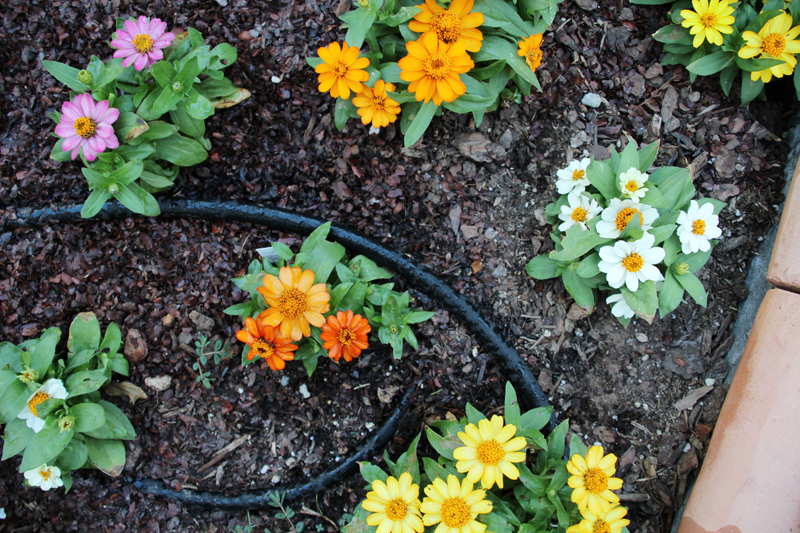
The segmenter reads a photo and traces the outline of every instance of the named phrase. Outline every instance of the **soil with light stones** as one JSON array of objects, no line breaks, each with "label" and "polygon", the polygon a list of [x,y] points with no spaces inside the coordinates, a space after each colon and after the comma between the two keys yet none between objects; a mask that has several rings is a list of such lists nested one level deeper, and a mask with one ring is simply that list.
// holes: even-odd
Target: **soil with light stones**
[{"label": "soil with light stones", "polygon": [[[748,264],[762,235],[776,219],[787,149],[779,140],[791,111],[791,85],[776,86],[769,102],[739,106],[737,85],[727,99],[714,79],[691,82],[684,68],[660,66],[661,48],[649,35],[666,22],[666,10],[582,0],[565,2],[544,41],[545,61],[537,73],[545,90],[487,115],[478,128],[470,117],[447,113],[435,120],[421,143],[407,150],[395,125],[374,136],[353,119],[342,133],[332,127],[333,99],[316,91],[315,77],[302,58],[341,36],[335,14],[348,9],[348,2],[249,2],[245,0],[131,2],[127,0],[7,2],[3,11],[0,54],[0,206],[4,217],[21,207],[81,202],[89,194],[78,164],[49,161],[53,125],[46,116],[68,98],[68,92],[40,66],[43,58],[83,66],[92,54],[106,58],[115,16],[156,15],[173,27],[199,29],[212,44],[231,42],[241,54],[228,75],[254,94],[245,104],[219,112],[207,122],[213,146],[207,162],[182,172],[173,191],[182,198],[235,199],[295,209],[355,228],[413,256],[466,295],[495,321],[527,361],[558,412],[587,443],[598,442],[620,457],[623,502],[631,509],[631,532],[667,532],[690,479],[696,473],[726,392],[724,359]],[[376,343],[352,365],[322,362],[311,380],[298,363],[274,374],[259,364],[242,369],[235,340],[232,357],[208,366],[215,380],[209,390],[196,382],[194,343],[200,336],[231,341],[240,324],[221,310],[245,297],[228,279],[243,273],[258,248],[278,239],[296,248],[303,237],[245,224],[133,218],[12,231],[0,235],[0,340],[18,343],[52,326],[66,327],[78,312],[94,310],[103,325],[114,320],[130,339],[131,380],[149,395],[134,405],[115,399],[130,417],[140,437],[127,445],[128,461],[122,478],[112,479],[92,471],[77,472],[71,493],[21,488],[18,458],[0,464],[0,504],[8,515],[0,531],[223,531],[246,522],[246,513],[200,511],[140,494],[127,481],[148,476],[178,486],[234,492],[301,481],[341,459],[387,415],[405,389],[418,383],[411,417],[388,448],[395,458],[428,420],[462,414],[467,400],[487,412],[502,412],[503,377],[490,355],[426,296],[413,291],[417,304],[438,314],[417,330],[422,345],[398,363]],[[534,281],[524,273],[527,260],[550,249],[543,207],[552,199],[554,173],[574,157],[608,157],[607,146],[622,146],[629,140],[663,143],[657,164],[691,165],[699,193],[730,202],[721,215],[724,238],[700,276],[710,295],[707,309],[686,301],[668,318],[621,328],[603,303],[590,317],[574,305],[560,281]],[[361,480],[355,479],[293,507],[307,528],[328,531],[365,496]],[[278,532],[289,528],[269,512],[253,512],[252,524]],[[674,403],[716,379],[710,394],[679,412]],[[597,109],[580,104],[587,91],[603,96]],[[148,378],[163,378],[163,392],[146,385]],[[220,457],[217,452],[234,441],[239,446]]]}]

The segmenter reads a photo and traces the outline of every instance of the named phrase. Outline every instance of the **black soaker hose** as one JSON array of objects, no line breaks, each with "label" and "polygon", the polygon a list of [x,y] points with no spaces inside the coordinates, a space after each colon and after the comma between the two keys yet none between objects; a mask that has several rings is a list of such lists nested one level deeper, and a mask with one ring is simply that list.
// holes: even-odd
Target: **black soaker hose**
[{"label": "black soaker hose", "polygon": [[[514,348],[507,344],[493,323],[485,319],[467,299],[438,278],[425,267],[417,265],[403,255],[368,237],[333,224],[330,236],[350,250],[364,255],[404,277],[419,290],[438,302],[461,320],[482,344],[486,351],[495,355],[505,374],[514,386],[521,401],[529,408],[549,406],[548,401],[529,368]],[[168,199],[159,202],[162,216],[176,218],[195,218],[253,223],[300,234],[308,234],[325,222],[317,218],[278,208],[259,206],[231,201],[202,201],[182,199]],[[143,491],[175,498],[188,503],[231,508],[259,508],[266,504],[265,491],[230,497],[184,490],[179,492],[172,491],[160,482],[147,480],[136,483]],[[80,217],[81,204],[54,209],[20,209],[6,217],[0,226],[0,230],[5,231],[17,228],[39,226],[49,222],[62,222],[73,223],[86,221]],[[108,202],[95,217],[102,219],[116,219],[134,216],[129,210],[117,202]],[[287,499],[307,496],[327,487],[314,480],[307,484],[287,490]],[[348,459],[345,463],[322,474],[318,479],[324,478],[331,484],[348,473],[342,467],[355,468],[355,460]],[[558,421],[553,413],[546,429],[548,433],[555,429]],[[371,438],[376,451],[388,443],[388,438],[381,444]],[[326,475],[329,471],[341,472],[338,479]],[[397,409],[389,421],[399,415]],[[388,420],[375,437],[389,424]]]}]

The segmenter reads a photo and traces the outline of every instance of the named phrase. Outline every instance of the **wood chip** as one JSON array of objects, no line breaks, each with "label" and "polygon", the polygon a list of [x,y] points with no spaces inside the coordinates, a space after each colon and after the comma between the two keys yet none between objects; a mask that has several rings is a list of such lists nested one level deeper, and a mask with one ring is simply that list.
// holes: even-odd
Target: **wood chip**
[{"label": "wood chip", "polygon": [[251,439],[250,435],[243,435],[230,443],[215,453],[211,460],[200,468],[197,472],[198,474],[213,466],[233,451]]},{"label": "wood chip", "polygon": [[693,391],[688,394],[682,399],[675,403],[674,406],[679,412],[685,410],[689,409],[695,405],[695,403],[713,390],[714,386],[704,386]]},{"label": "wood chip", "polygon": [[132,405],[137,401],[141,399],[147,399],[148,397],[141,388],[129,382],[119,382],[121,383],[110,382],[102,388],[108,394],[112,396],[123,397],[127,397]]}]

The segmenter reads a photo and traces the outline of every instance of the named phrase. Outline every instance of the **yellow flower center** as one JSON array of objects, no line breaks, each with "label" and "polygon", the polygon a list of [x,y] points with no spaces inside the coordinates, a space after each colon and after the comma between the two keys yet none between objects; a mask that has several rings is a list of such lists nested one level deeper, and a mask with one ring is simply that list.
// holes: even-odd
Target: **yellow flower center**
[{"label": "yellow flower center", "polygon": [[628,192],[636,192],[639,188],[637,184],[634,180],[630,180],[625,186]]},{"label": "yellow flower center", "polygon": [[635,214],[639,213],[640,225],[642,226],[644,225],[643,218],[642,214],[635,208],[628,207],[621,210],[617,215],[615,222],[616,227],[619,231],[623,231]]},{"label": "yellow flower center", "polygon": [[622,264],[627,271],[633,273],[638,272],[643,267],[644,261],[640,255],[635,253],[629,255],[622,260]]},{"label": "yellow flower center", "polygon": [[254,340],[251,346],[251,350],[258,356],[262,358],[266,359],[270,357],[274,354],[275,350],[274,344],[261,338]]},{"label": "yellow flower center", "polygon": [[698,235],[704,235],[706,223],[702,220],[695,220],[692,225],[693,230],[693,234]]},{"label": "yellow flower center", "polygon": [[344,77],[348,70],[348,65],[340,61],[336,61],[331,67],[331,70],[337,78]]},{"label": "yellow flower center", "polygon": [[451,72],[451,62],[450,58],[446,53],[438,52],[433,52],[423,61],[423,69],[429,77],[435,80],[441,80],[446,78]]},{"label": "yellow flower center", "polygon": [[584,179],[585,175],[585,171],[583,170],[576,169],[573,173],[572,178],[574,181],[578,181]]},{"label": "yellow flower center", "polygon": [[[542,59],[543,55],[542,51],[538,48],[533,48],[526,53],[526,62],[532,70],[536,70],[541,64]],[[583,171],[575,171],[579,172],[583,173]]]},{"label": "yellow flower center", "polygon": [[51,473],[49,469],[47,470],[40,470],[39,472],[44,481],[46,481],[50,479],[51,475]]},{"label": "yellow flower center", "polygon": [[471,518],[470,508],[463,499],[457,497],[445,499],[441,505],[441,512],[442,522],[446,527],[458,529],[468,524]]},{"label": "yellow flower center", "polygon": [[611,533],[611,526],[604,521],[598,520],[593,526],[592,533]]},{"label": "yellow flower center", "polygon": [[138,34],[132,39],[132,43],[137,52],[142,54],[147,53],[151,51],[153,47],[153,40],[149,35],[145,34]]},{"label": "yellow flower center", "polygon": [[587,491],[597,494],[604,492],[608,487],[608,477],[606,473],[599,468],[590,468],[584,475],[584,485]]},{"label": "yellow flower center", "polygon": [[386,505],[385,513],[388,518],[393,521],[398,521],[402,520],[406,517],[407,513],[407,504],[400,498],[392,500]]},{"label": "yellow flower center", "polygon": [[296,288],[292,288],[283,292],[279,298],[277,308],[285,318],[291,319],[295,319],[301,316],[308,308],[307,297],[305,293]]},{"label": "yellow flower center", "polygon": [[97,127],[96,122],[90,118],[86,117],[81,117],[76,119],[73,126],[78,135],[85,139],[87,139],[95,135]]},{"label": "yellow flower center", "polygon": [[717,23],[717,15],[714,13],[708,12],[701,15],[700,18],[701,25],[707,28],[713,28]]},{"label": "yellow flower center", "polygon": [[457,15],[449,11],[440,11],[433,16],[431,22],[431,27],[436,34],[439,40],[449,44],[456,42],[461,32],[461,23]]},{"label": "yellow flower center", "polygon": [[585,222],[587,214],[587,211],[583,208],[579,206],[572,211],[571,218],[572,220],[577,223]]},{"label": "yellow flower center", "polygon": [[370,107],[376,110],[385,111],[385,101],[386,97],[380,96],[374,96],[370,101]]},{"label": "yellow flower center", "polygon": [[344,346],[349,346],[356,338],[356,334],[350,329],[345,328],[338,331],[338,342]]},{"label": "yellow flower center", "polygon": [[492,439],[483,442],[478,445],[476,449],[478,461],[483,464],[493,466],[497,466],[504,457],[506,452],[505,452],[500,444],[496,440]]},{"label": "yellow flower center", "polygon": [[760,48],[763,53],[775,57],[780,56],[783,52],[786,46],[786,39],[781,33],[772,33],[764,39]]},{"label": "yellow flower center", "polygon": [[47,393],[41,392],[37,392],[34,396],[28,403],[28,407],[34,416],[38,417],[37,410],[37,406],[47,400],[51,398]]}]

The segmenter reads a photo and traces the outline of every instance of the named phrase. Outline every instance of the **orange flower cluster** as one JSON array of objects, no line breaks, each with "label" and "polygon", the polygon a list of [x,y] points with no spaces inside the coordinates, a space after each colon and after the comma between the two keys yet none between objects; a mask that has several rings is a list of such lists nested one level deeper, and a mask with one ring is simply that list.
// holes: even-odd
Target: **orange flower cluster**
[{"label": "orange flower cluster", "polygon": [[327,322],[322,328],[321,339],[325,341],[323,348],[327,350],[330,358],[337,362],[342,356],[348,362],[359,356],[362,351],[368,347],[367,334],[372,330],[367,320],[349,310],[345,313],[340,310],[336,316],[329,316]]}]

